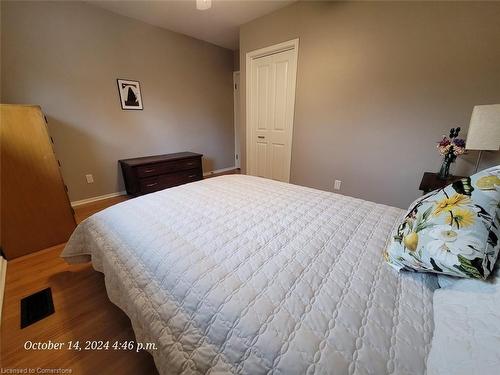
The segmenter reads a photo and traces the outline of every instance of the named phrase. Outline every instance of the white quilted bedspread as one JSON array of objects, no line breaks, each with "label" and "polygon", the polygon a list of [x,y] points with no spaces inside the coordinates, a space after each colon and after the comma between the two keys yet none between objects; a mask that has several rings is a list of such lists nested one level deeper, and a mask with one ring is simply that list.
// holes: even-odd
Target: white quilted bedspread
[{"label": "white quilted bedspread", "polygon": [[423,374],[432,336],[432,294],[437,285],[435,276],[426,274],[397,273],[383,261],[382,252],[392,228],[403,210],[340,195],[254,177],[234,175],[214,178],[158,192],[124,202],[92,216],[77,227],[62,255],[69,261],[81,261],[91,255],[94,267],[105,274],[106,286],[110,299],[124,310],[130,318],[138,340],[156,343],[159,349],[151,352],[161,374],[212,374],[232,373],[253,374]]}]

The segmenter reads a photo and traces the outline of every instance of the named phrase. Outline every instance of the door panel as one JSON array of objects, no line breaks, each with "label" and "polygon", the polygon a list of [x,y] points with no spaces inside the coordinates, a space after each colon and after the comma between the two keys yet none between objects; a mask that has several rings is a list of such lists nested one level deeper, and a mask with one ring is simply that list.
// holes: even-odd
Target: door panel
[{"label": "door panel", "polygon": [[270,177],[268,174],[268,160],[267,153],[268,147],[267,142],[263,141],[264,142],[257,142],[256,153],[257,159],[256,168],[257,166],[256,174],[257,176],[262,177],[266,177],[266,178]]},{"label": "door panel", "polygon": [[285,162],[285,144],[272,143],[271,167],[271,178],[275,180],[283,181],[285,177],[284,174],[284,170],[283,166]]},{"label": "door panel", "polygon": [[287,86],[288,82],[287,78],[288,68],[288,61],[280,61],[276,63],[275,91],[276,92],[275,99],[275,119],[273,129],[278,131],[282,131],[286,129],[286,122],[287,100]]},{"label": "door panel", "polygon": [[268,130],[269,117],[270,97],[269,93],[270,89],[270,72],[271,68],[270,64],[261,64],[257,66],[257,80],[258,84],[257,89],[257,120],[257,129],[262,130]]},{"label": "door panel", "polygon": [[297,51],[296,48],[252,59],[248,71],[250,72],[247,85],[247,127],[248,157],[247,172],[254,175],[288,182],[290,173],[291,148],[293,125],[293,116],[295,96],[296,63]]}]

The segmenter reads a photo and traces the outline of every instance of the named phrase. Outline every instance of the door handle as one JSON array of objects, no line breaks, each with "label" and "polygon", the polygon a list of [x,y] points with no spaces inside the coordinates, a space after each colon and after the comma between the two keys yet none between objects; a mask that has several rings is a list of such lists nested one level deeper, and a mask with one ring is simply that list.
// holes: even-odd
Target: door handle
[{"label": "door handle", "polygon": [[258,136],[259,139],[265,139],[265,136]]}]

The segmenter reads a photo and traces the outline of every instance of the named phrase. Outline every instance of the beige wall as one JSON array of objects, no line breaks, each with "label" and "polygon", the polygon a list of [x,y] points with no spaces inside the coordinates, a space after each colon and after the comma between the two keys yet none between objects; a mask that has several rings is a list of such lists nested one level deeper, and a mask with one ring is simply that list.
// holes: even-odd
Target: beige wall
[{"label": "beige wall", "polygon": [[[234,147],[232,81],[233,55],[231,51],[185,36],[136,21],[81,2],[2,2],[1,71],[2,103],[39,103],[47,115],[57,154],[62,163],[62,171],[72,201],[124,190],[117,160],[124,158],[188,150],[205,154],[204,171],[233,166]],[[120,108],[116,78],[140,80],[144,105],[144,111],[124,111]],[[95,184],[87,184],[85,177],[89,173],[94,174]]]},{"label": "beige wall", "polygon": [[[435,149],[435,142],[452,127],[459,126],[467,128],[473,105],[500,103],[500,3],[454,2],[433,3],[397,2],[390,3],[370,2],[300,2],[242,26],[240,32],[240,55],[242,79],[242,114],[245,114],[245,52],[294,38],[300,38],[291,175],[291,182],[332,191],[334,178],[343,180],[341,193],[405,208],[419,194],[418,187],[423,171],[438,171],[441,160]],[[471,153],[466,160],[459,160],[454,167],[456,174],[470,172],[477,153]],[[491,153],[484,158],[483,167],[500,163],[500,153]],[[245,145],[245,119],[242,115],[242,147]]]},{"label": "beige wall", "polygon": [[233,70],[235,71],[239,71],[240,69],[240,59],[239,61],[240,55],[240,51],[238,50],[234,51],[233,52]]}]

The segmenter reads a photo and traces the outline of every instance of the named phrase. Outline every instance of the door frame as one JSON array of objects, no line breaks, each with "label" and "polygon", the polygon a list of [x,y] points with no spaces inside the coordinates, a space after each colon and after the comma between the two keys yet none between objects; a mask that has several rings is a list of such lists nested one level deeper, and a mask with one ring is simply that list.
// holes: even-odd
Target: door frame
[{"label": "door frame", "polygon": [[234,130],[235,144],[234,142],[235,149],[234,156],[235,168],[241,168],[241,148],[240,139],[241,119],[240,115],[241,97],[240,86],[241,88],[240,79],[240,71],[233,71],[233,114]]},{"label": "door frame", "polygon": [[252,174],[254,170],[252,166],[255,158],[253,147],[253,126],[251,118],[252,98],[251,92],[252,72],[252,61],[259,58],[282,52],[289,51],[293,51],[293,56],[290,67],[293,71],[293,75],[291,85],[294,97],[291,108],[289,108],[291,121],[289,125],[288,140],[291,149],[287,155],[286,166],[287,171],[285,173],[287,177],[286,181],[288,182],[290,178],[291,157],[294,119],[294,112],[296,96],[296,84],[298,57],[299,39],[297,38],[280,43],[252,51],[246,53],[245,63],[246,69],[246,76],[245,80],[246,86],[245,114],[246,142],[246,170],[248,174]]}]

